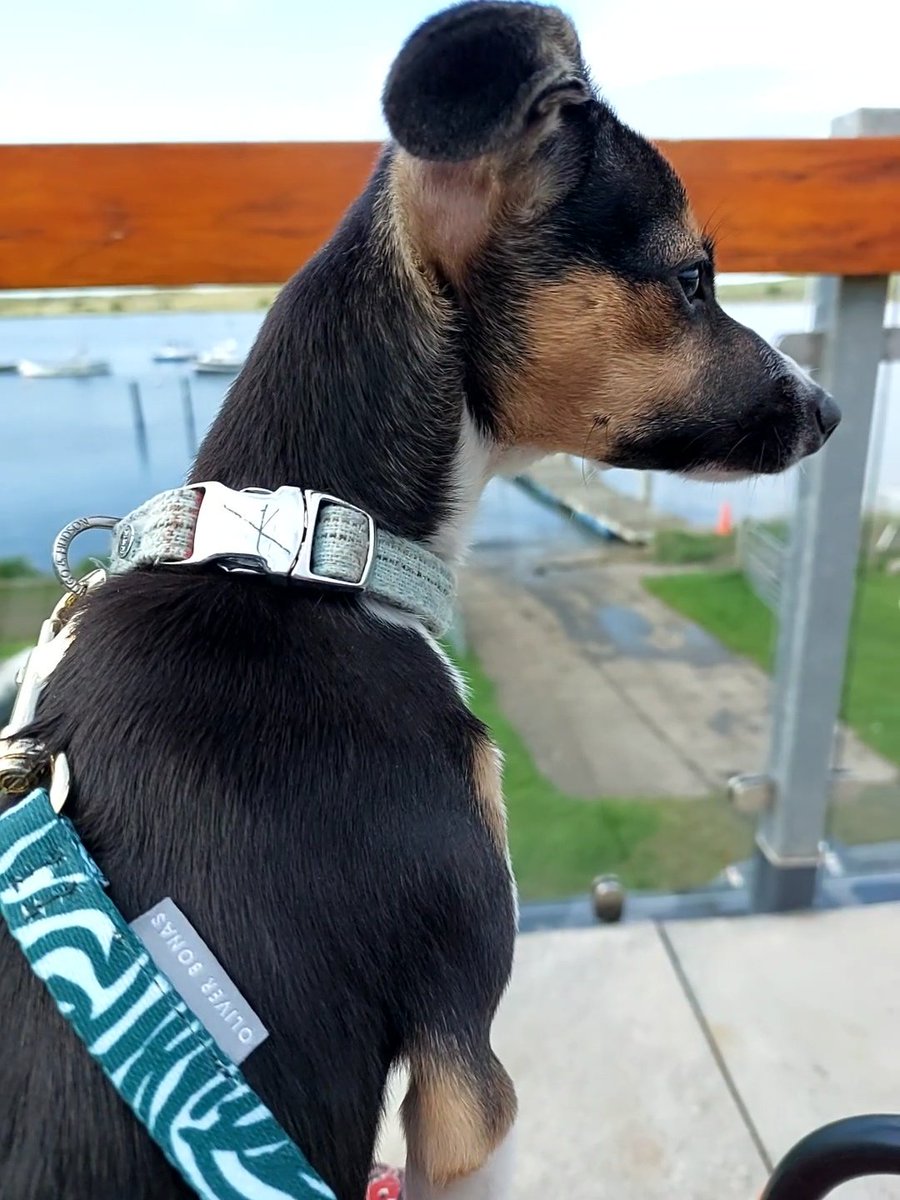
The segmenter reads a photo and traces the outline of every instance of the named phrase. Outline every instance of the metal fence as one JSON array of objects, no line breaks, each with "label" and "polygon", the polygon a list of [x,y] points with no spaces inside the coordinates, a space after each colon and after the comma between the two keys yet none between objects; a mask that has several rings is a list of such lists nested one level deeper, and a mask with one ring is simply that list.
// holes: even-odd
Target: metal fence
[{"label": "metal fence", "polygon": [[783,577],[788,547],[787,532],[746,519],[737,530],[737,554],[739,567],[756,595],[772,612],[778,613],[780,609]]}]

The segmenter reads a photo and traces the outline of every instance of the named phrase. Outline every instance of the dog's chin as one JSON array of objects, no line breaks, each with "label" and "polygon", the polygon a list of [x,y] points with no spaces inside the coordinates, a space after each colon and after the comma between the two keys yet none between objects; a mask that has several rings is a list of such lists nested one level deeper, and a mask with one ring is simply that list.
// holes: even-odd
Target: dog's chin
[{"label": "dog's chin", "polygon": [[[645,471],[657,471],[668,474],[673,474],[689,480],[710,483],[735,483],[765,475],[779,474],[802,459],[805,455],[799,454],[786,461],[771,464],[765,463],[756,468],[742,467],[733,467],[714,463],[693,465],[683,468],[673,468],[670,464],[657,466],[650,464],[636,468],[632,465],[626,469]],[[591,469],[599,472],[613,469],[617,464],[592,460],[587,460]]]},{"label": "dog's chin", "polygon": [[[677,475],[688,479],[706,482],[737,482],[754,476],[758,472],[740,468],[734,469],[714,464],[697,465],[684,468],[673,468],[670,464],[657,466],[651,463],[639,467],[629,464],[621,469],[637,470],[642,472],[655,471]],[[592,471],[604,472],[617,468],[617,464],[593,459],[585,460]]]},{"label": "dog's chin", "polygon": [[775,476],[781,474],[804,459],[811,452],[798,450],[792,453],[780,455],[774,458],[760,460],[752,466],[720,464],[714,463],[700,464],[674,472],[682,477],[693,480],[712,483],[735,483],[765,476]]},{"label": "dog's chin", "polygon": [[711,464],[687,469],[676,473],[683,477],[692,480],[710,483],[731,483],[740,482],[755,477],[757,472],[742,468],[732,468]]},{"label": "dog's chin", "polygon": [[773,476],[781,474],[820,450],[828,438],[814,422],[807,422],[792,438],[776,437],[766,437],[760,454],[752,451],[736,461],[730,461],[732,455],[724,449],[721,462],[711,461],[693,464],[688,468],[676,469],[675,473],[687,478],[709,482],[737,482],[762,476]]},{"label": "dog's chin", "polygon": [[688,462],[683,465],[663,460],[655,462],[651,454],[637,461],[631,455],[623,454],[621,462],[617,462],[615,456],[604,461],[591,458],[587,460],[593,470],[602,471],[619,468],[642,471],[657,471],[696,481],[711,483],[735,483],[762,476],[774,476],[782,473],[818,451],[822,440],[813,432],[807,437],[801,435],[791,446],[772,438],[763,449],[763,453],[753,452],[745,457],[740,455],[732,462],[729,447],[724,447],[720,461],[714,457],[705,461]]},{"label": "dog's chin", "polygon": [[676,472],[686,478],[707,482],[732,483],[765,476],[778,476],[821,449],[822,440],[813,434],[806,438],[802,437],[789,449],[780,444],[767,454],[757,457],[755,461],[731,464],[726,460],[718,464],[714,461],[695,465]]}]

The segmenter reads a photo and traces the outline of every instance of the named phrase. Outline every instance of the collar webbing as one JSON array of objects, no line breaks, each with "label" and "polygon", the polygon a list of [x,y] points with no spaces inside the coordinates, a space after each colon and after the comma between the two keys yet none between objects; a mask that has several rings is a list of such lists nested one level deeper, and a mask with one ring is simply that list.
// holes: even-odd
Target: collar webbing
[{"label": "collar webbing", "polygon": [[283,486],[272,492],[259,489],[234,490],[212,481],[159,493],[115,525],[110,572],[116,574],[141,565],[182,565],[217,562],[227,569],[283,576],[300,582],[362,592],[420,618],[436,637],[446,632],[452,622],[455,585],[453,573],[441,559],[418,544],[378,528],[366,512],[335,497],[306,489]]}]

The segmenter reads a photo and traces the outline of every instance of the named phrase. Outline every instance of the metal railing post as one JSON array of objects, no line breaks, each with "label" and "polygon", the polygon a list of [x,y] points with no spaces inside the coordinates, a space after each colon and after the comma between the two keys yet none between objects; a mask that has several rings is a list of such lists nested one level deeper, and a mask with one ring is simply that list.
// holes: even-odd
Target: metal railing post
[{"label": "metal railing post", "polygon": [[[883,329],[889,281],[887,276],[824,278],[817,283],[815,324],[826,333],[821,378],[843,409],[844,421],[824,451],[808,462],[798,482],[798,496],[780,601],[780,623],[773,694],[773,724],[768,767],[772,798],[757,831],[752,907],[760,913],[809,907],[813,902],[829,801],[834,732],[839,713],[859,552],[861,508],[878,373],[884,342]],[[862,110],[833,122],[832,133],[837,136],[900,133],[900,112]]]}]

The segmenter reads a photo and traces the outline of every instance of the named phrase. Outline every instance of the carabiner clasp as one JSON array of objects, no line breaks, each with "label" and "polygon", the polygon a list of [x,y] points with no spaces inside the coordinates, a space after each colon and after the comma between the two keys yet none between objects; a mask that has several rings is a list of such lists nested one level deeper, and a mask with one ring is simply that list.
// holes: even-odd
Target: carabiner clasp
[{"label": "carabiner clasp", "polygon": [[95,573],[91,572],[80,580],[75,576],[70,567],[68,554],[70,545],[79,534],[91,528],[112,529],[119,523],[120,518],[105,516],[94,516],[80,518],[71,522],[62,529],[53,542],[51,554],[55,573],[67,591],[77,596],[83,595],[93,585],[91,581]]}]

